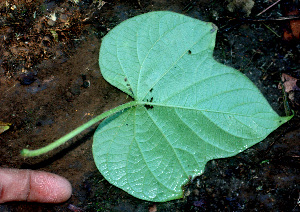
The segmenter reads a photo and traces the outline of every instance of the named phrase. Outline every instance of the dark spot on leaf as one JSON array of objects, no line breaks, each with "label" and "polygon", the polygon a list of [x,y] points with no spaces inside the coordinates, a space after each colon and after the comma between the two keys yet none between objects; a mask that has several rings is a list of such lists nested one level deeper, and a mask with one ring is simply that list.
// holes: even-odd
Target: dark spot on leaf
[{"label": "dark spot on leaf", "polygon": [[144,105],[144,106],[147,110],[152,109],[153,109],[153,106],[151,105]]},{"label": "dark spot on leaf", "polygon": [[131,88],[129,88],[129,90],[132,94],[133,95],[134,95],[133,92]]},{"label": "dark spot on leaf", "polygon": [[153,90],[153,88],[151,88],[150,91],[151,93]]},{"label": "dark spot on leaf", "polygon": [[127,82],[127,78],[125,76],[124,81]]},{"label": "dark spot on leaf", "polygon": [[127,83],[126,86],[130,86],[131,85]]},{"label": "dark spot on leaf", "polygon": [[192,53],[191,50],[188,50],[188,54],[191,54]]},{"label": "dark spot on leaf", "polygon": [[149,99],[146,99],[147,102],[153,102],[153,97],[151,97],[149,101]]}]

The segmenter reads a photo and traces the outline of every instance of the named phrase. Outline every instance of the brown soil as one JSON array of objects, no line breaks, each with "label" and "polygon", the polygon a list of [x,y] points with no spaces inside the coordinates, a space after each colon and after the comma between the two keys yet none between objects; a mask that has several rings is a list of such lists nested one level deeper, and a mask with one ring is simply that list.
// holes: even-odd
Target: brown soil
[{"label": "brown soil", "polygon": [[[81,1],[77,4],[66,0],[58,0],[12,1],[0,2],[0,45],[0,121],[12,123],[11,129],[0,135],[1,167],[38,169],[55,173],[67,178],[73,186],[73,196],[65,203],[56,205],[18,202],[8,203],[0,205],[0,211],[227,211],[300,211],[299,146],[300,135],[299,104],[295,99],[289,102],[295,113],[295,118],[274,132],[265,140],[235,157],[211,161],[207,164],[205,173],[192,181],[186,188],[186,195],[184,199],[161,203],[153,203],[136,199],[119,189],[109,184],[96,169],[91,152],[92,136],[96,126],[92,127],[55,151],[41,157],[26,159],[20,156],[20,150],[26,147],[33,149],[41,147],[57,139],[99,114],[128,101],[126,95],[106,82],[102,77],[98,65],[98,55],[101,39],[108,31],[122,21],[139,14],[157,10],[170,10],[191,16],[201,20],[214,22],[219,28],[215,53],[216,60],[242,71],[256,84],[276,111],[281,115],[285,115],[283,103],[285,98],[278,86],[281,74],[285,73],[299,79],[299,41],[293,36],[288,42],[281,36],[289,29],[289,21],[277,21],[279,13],[283,16],[296,7],[296,1],[287,1],[267,11],[258,18],[266,21],[255,21],[256,15],[272,4],[267,1],[256,1],[248,18],[249,8],[237,5],[227,8],[228,2],[222,1],[176,1],[157,0],[117,1],[108,1],[104,4],[98,1]],[[54,11],[57,19],[53,18]]]}]

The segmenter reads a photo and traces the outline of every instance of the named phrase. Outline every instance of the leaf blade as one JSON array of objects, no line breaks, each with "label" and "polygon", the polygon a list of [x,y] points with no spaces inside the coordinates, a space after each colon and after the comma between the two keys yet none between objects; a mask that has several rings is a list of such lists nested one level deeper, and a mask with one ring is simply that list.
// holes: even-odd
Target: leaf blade
[{"label": "leaf blade", "polygon": [[212,54],[215,43],[216,30],[214,25],[171,12],[152,12],[127,20],[115,28],[105,37],[101,46],[99,62],[102,73],[105,79],[136,99],[139,105],[124,112],[108,119],[100,124],[94,135],[93,152],[96,165],[105,178],[110,182],[136,197],[147,200],[161,202],[183,197],[182,186],[187,183],[190,177],[195,177],[203,172],[206,162],[212,159],[233,156],[264,139],[271,132],[292,117],[279,117],[253,83],[247,78],[236,70],[216,62],[213,58]]}]

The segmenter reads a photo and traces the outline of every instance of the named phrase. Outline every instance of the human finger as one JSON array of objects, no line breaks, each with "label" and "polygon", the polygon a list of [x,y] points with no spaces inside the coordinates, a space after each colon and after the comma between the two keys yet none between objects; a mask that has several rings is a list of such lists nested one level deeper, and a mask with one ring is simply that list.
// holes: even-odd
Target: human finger
[{"label": "human finger", "polygon": [[69,199],[71,195],[72,191],[72,187],[68,180],[60,176],[50,173],[42,171],[26,170],[16,169],[0,168],[0,203],[12,201],[26,201],[30,202],[51,203],[60,203],[65,201]]}]

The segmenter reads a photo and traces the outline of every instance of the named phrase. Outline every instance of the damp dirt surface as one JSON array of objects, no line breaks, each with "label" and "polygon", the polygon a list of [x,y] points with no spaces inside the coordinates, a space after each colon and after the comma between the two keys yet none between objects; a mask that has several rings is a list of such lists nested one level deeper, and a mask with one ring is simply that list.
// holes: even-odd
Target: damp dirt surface
[{"label": "damp dirt surface", "polygon": [[[297,89],[292,95],[288,95],[278,88],[283,73],[298,79],[300,78],[299,56],[299,38],[290,19],[280,20],[282,17],[291,18],[290,14],[297,15],[298,1],[282,1],[260,15],[256,15],[277,1],[239,1],[210,1],[206,0],[194,1],[139,0],[133,1],[77,1],[52,0],[21,1],[6,0],[0,2],[0,121],[12,124],[10,129],[0,135],[0,166],[5,167],[48,171],[65,177],[71,182],[73,189],[72,197],[66,202],[61,204],[47,204],[16,202],[1,204],[0,211],[152,211],[300,211],[299,146],[300,136],[299,103]],[[215,160],[208,162],[204,174],[191,180],[184,188],[185,194],[183,199],[160,203],[149,202],[137,199],[108,183],[97,170],[92,157],[92,136],[97,126],[91,127],[54,151],[40,157],[23,159],[19,154],[22,149],[27,147],[33,149],[44,146],[57,139],[101,113],[129,101],[126,95],[106,82],[101,75],[98,64],[99,49],[101,44],[101,39],[108,31],[121,22],[131,17],[148,12],[166,10],[181,13],[205,21],[211,21],[219,28],[214,55],[217,61],[235,68],[243,73],[255,83],[277,113],[284,116],[290,107],[294,112],[294,118],[276,130],[260,143],[233,157]]]}]

